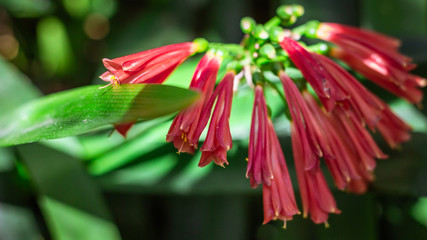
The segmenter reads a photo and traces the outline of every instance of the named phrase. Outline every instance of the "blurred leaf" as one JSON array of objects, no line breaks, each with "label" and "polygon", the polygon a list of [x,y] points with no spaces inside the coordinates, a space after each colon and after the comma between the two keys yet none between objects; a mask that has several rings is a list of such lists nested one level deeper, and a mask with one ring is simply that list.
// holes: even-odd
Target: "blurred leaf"
[{"label": "blurred leaf", "polygon": [[[249,194],[260,193],[251,188],[248,180],[245,176],[245,171],[247,148],[241,146],[240,142],[236,141],[228,156],[230,164],[223,168],[212,163],[205,167],[201,168],[197,166],[200,158],[200,152],[194,155],[186,154],[175,154],[173,144],[164,144],[139,157],[132,157],[133,164],[123,165],[117,170],[109,172],[99,177],[99,181],[103,188],[114,191],[118,191],[169,194],[173,193],[184,194],[232,194],[240,193]],[[155,181],[146,181],[147,175],[153,174]],[[155,173],[149,172],[149,169],[144,169],[144,166],[148,166],[152,169],[158,169]],[[143,147],[144,143],[138,146]],[[113,155],[117,157],[118,153]],[[97,163],[101,165],[102,161]]]},{"label": "blurred leaf", "polygon": [[37,29],[37,41],[41,59],[44,66],[50,73],[63,74],[72,69],[72,64],[74,64],[74,58],[69,40],[67,33],[66,28],[62,21],[54,17],[50,17],[41,20],[38,24]]},{"label": "blurred leaf", "polygon": [[36,220],[32,212],[28,209],[24,207],[4,203],[0,203],[0,210],[1,208],[0,217],[0,239],[11,240],[19,240],[23,239],[30,240],[40,240],[40,233],[37,227]]},{"label": "blurred leaf", "polygon": [[38,17],[47,13],[51,8],[52,4],[50,0],[0,0],[0,6],[3,6],[8,10],[16,17]]},{"label": "blurred leaf", "polygon": [[417,221],[426,227],[427,227],[427,197],[420,197],[417,202],[413,207],[411,214]]},{"label": "blurred leaf", "polygon": [[71,136],[73,137],[68,137],[57,139],[46,140],[39,142],[42,144],[46,146],[48,146],[56,150],[60,151],[76,158],[82,158],[85,154],[84,148],[81,143],[79,138],[76,136]]},{"label": "blurred leaf", "polygon": [[110,18],[114,15],[117,10],[117,4],[116,0],[91,0],[92,6],[92,11],[100,14],[108,18]]},{"label": "blurred leaf", "polygon": [[72,16],[77,18],[81,18],[85,16],[89,11],[90,5],[90,0],[62,0],[65,10]]},{"label": "blurred leaf", "polygon": [[427,131],[427,119],[419,110],[415,108],[415,106],[403,100],[399,99],[391,103],[390,106],[392,109],[398,116],[412,127],[413,131],[418,132],[426,133]]},{"label": "blurred leaf", "polygon": [[167,130],[167,126],[171,123],[163,123],[151,128],[144,132],[138,137],[130,141],[125,142],[124,144],[110,151],[95,159],[88,165],[88,169],[91,174],[97,175],[101,175],[118,168],[124,165],[128,164],[142,155],[146,154],[156,149],[165,144],[165,138]]},{"label": "blurred leaf", "polygon": [[198,167],[198,163],[201,156],[200,150],[193,158],[192,156],[191,162],[185,166],[182,170],[171,182],[171,189],[175,192],[183,193],[187,193],[191,191],[194,187],[194,185],[204,178],[208,176],[215,164],[212,163],[202,168]]},{"label": "blurred leaf", "polygon": [[54,239],[63,240],[92,240],[96,239],[109,240],[121,239],[117,228],[114,224],[102,197],[101,192],[87,174],[80,161],[64,154],[53,150],[39,144],[34,143],[20,146],[18,148],[19,153],[29,172],[32,180],[39,195],[39,203],[43,214],[46,220]]},{"label": "blurred leaf", "polygon": [[118,86],[112,86],[100,89],[99,86],[89,86],[54,94],[29,102],[12,113],[0,119],[0,123],[3,127],[0,131],[0,146],[13,145],[29,142],[75,135],[109,124],[151,119],[170,114],[187,106],[197,99],[198,94],[190,90],[165,85],[149,84],[125,84]]},{"label": "blurred leaf", "polygon": [[[178,164],[178,160],[175,155],[175,153],[169,153],[161,157],[153,159],[149,159],[140,163],[136,164],[131,167],[126,168],[117,170],[109,176],[110,181],[114,182],[115,184],[124,186],[128,185],[137,184],[141,186],[152,186],[156,184],[160,181]],[[197,166],[191,166],[195,168]]]},{"label": "blurred leaf", "polygon": [[14,165],[13,164],[13,159],[12,155],[8,149],[4,148],[0,148],[0,172],[9,170],[13,169]]},{"label": "blurred leaf", "polygon": [[0,116],[12,110],[23,103],[35,98],[41,95],[39,91],[30,83],[27,77],[18,71],[18,69],[8,62],[1,57],[0,58],[0,71],[2,75],[2,81],[0,85]]}]

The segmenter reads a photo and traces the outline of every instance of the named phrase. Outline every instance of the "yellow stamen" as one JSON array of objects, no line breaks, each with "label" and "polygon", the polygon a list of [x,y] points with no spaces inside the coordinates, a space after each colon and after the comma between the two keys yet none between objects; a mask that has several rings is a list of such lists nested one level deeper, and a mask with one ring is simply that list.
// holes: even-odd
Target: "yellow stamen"
[{"label": "yellow stamen", "polygon": [[286,220],[282,221],[284,222],[283,229],[286,229],[287,226],[286,225],[287,221]]},{"label": "yellow stamen", "polygon": [[328,222],[326,220],[325,222],[324,225],[325,223],[325,228],[329,228],[330,226]]},{"label": "yellow stamen", "polygon": [[110,75],[110,80],[113,85],[120,85],[120,83],[117,77],[113,75],[111,77]]}]

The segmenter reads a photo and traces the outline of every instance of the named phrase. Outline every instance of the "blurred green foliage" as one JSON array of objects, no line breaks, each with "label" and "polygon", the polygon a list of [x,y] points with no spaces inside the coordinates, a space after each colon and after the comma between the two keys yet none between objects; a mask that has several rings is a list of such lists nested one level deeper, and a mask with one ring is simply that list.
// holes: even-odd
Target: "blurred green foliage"
[{"label": "blurred green foliage", "polygon": [[[29,239],[293,239],[424,239],[427,234],[427,153],[425,147],[427,141],[426,108],[421,113],[415,107],[394,98],[377,88],[372,90],[391,103],[394,110],[414,127],[413,141],[404,144],[401,151],[386,150],[391,159],[378,162],[377,177],[368,194],[357,196],[334,191],[341,214],[330,218],[329,230],[299,216],[288,223],[288,230],[282,230],[279,222],[262,225],[262,201],[260,189],[251,189],[245,175],[248,135],[253,97],[250,89],[242,89],[235,98],[231,119],[232,135],[236,140],[229,156],[230,165],[224,169],[213,165],[201,169],[196,166],[199,156],[177,155],[172,145],[164,141],[171,119],[167,117],[139,124],[134,127],[126,140],[116,133],[108,137],[110,130],[103,130],[74,137],[0,149],[0,239],[12,240]],[[304,5],[307,14],[300,20],[316,19],[363,26],[396,36],[403,40],[402,52],[412,56],[419,65],[416,73],[427,77],[427,2],[423,0],[323,0],[271,0],[267,1],[247,0],[177,0],[147,1],[125,0],[0,0],[0,53],[5,57],[0,59],[0,113],[3,117],[22,104],[44,94],[100,82],[98,76],[105,70],[100,60],[104,57],[112,58],[167,44],[192,40],[196,37],[205,37],[213,41],[239,42],[242,36],[239,29],[240,17],[251,16],[261,22],[267,20],[281,3],[296,3]],[[272,107],[274,119],[289,167],[293,170],[288,124],[284,119],[279,98],[272,93],[266,99]],[[171,76],[167,83],[182,87],[187,87],[198,59],[198,55],[185,63]],[[291,172],[291,177],[295,182],[295,173]]]}]

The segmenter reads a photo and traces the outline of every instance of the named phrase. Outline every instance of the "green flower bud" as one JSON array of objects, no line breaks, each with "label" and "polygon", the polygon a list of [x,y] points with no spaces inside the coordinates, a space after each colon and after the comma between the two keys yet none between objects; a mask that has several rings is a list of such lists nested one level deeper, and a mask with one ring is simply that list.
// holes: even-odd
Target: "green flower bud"
[{"label": "green flower bud", "polygon": [[255,28],[254,32],[254,36],[258,39],[263,40],[267,40],[269,38],[269,34],[268,33],[263,26],[264,25],[258,24]]},{"label": "green flower bud", "polygon": [[317,30],[319,26],[320,22],[315,20],[311,21],[310,21],[305,24],[306,26],[305,32],[305,36],[309,37],[310,38],[316,38],[317,32]]},{"label": "green flower bud", "polygon": [[307,48],[312,51],[323,55],[327,55],[328,54],[330,50],[330,46],[328,44],[324,43],[317,43],[319,44],[312,45]]},{"label": "green flower bud", "polygon": [[241,29],[243,33],[249,33],[253,31],[255,27],[256,23],[255,20],[250,17],[245,17],[243,18],[242,18],[240,23]]},{"label": "green flower bud", "polygon": [[294,15],[292,15],[288,18],[290,19],[282,20],[282,25],[284,26],[288,26],[292,25],[297,21],[297,17]]},{"label": "green flower bud", "polygon": [[293,14],[293,11],[291,6],[287,5],[283,5],[279,7],[278,7],[276,11],[276,15],[280,18],[285,21],[289,20]]},{"label": "green flower bud", "polygon": [[209,45],[209,43],[206,39],[202,38],[197,38],[193,41],[197,46],[197,50],[195,51],[199,53],[201,52],[205,52],[207,49]]},{"label": "green flower bud", "polygon": [[269,32],[271,42],[272,41],[277,43],[282,41],[284,37],[284,30],[283,28],[278,26],[275,26],[271,28]]},{"label": "green flower bud", "polygon": [[303,6],[297,4],[293,4],[295,5],[292,5],[292,9],[293,15],[297,16],[295,17],[299,17],[303,16],[305,11],[304,10]]},{"label": "green flower bud", "polygon": [[269,59],[273,59],[276,58],[276,51],[273,45],[266,43],[268,44],[264,44],[260,49],[259,52],[262,57],[265,57]]}]

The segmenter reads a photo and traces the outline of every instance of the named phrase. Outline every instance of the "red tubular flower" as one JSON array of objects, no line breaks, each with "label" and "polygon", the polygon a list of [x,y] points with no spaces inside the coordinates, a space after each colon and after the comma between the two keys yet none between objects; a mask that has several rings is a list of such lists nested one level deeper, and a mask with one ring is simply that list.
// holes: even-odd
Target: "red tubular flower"
[{"label": "red tubular flower", "polygon": [[408,72],[416,67],[410,58],[398,53],[397,50],[400,44],[398,40],[373,32],[343,25],[330,23],[321,23],[315,35],[320,39],[334,43],[338,46],[333,48],[330,53],[331,56],[342,60],[365,77],[396,95],[404,98],[413,103],[420,103],[422,96],[422,92],[417,88],[426,86],[427,80],[418,76],[408,73]]},{"label": "red tubular flower", "polygon": [[379,33],[365,29],[361,29],[356,27],[348,26],[336,23],[320,23],[317,34],[323,35],[325,39],[326,37],[331,39],[335,37],[334,35],[341,34],[351,37],[356,38],[363,39],[364,42],[371,45],[375,45],[376,47],[395,51],[399,48],[401,44],[399,40],[395,38]]},{"label": "red tubular flower", "polygon": [[321,63],[313,56],[313,54],[304,49],[301,45],[291,38],[285,37],[280,43],[281,47],[288,53],[291,60],[298,68],[301,71],[305,78],[310,84],[327,110],[329,111],[333,109],[336,101],[346,99],[347,97],[339,88],[334,81],[330,81],[332,77],[329,72],[325,70]]},{"label": "red tubular flower", "polygon": [[323,133],[327,142],[330,147],[332,155],[325,155],[324,159],[331,173],[337,187],[342,190],[346,189],[356,193],[362,193],[366,191],[367,186],[367,182],[372,181],[373,177],[372,172],[375,167],[375,158],[386,158],[387,156],[381,151],[365,128],[364,129],[357,117],[352,112],[345,109],[341,106],[337,106],[333,111],[329,113],[322,110],[312,96],[306,90],[303,95],[306,102],[312,112],[316,117],[316,119],[323,128]]},{"label": "red tubular flower", "polygon": [[104,58],[103,61],[104,65],[108,70],[100,76],[101,79],[112,83],[130,83],[134,84],[141,83],[163,83],[167,77],[171,74],[173,70],[181,64],[188,57],[197,52],[199,47],[197,43],[191,42],[174,44],[129,55],[113,59]]},{"label": "red tubular flower", "polygon": [[232,141],[229,124],[229,120],[231,112],[231,107],[233,95],[233,85],[235,74],[235,72],[229,71],[216,88],[203,112],[203,113],[200,119],[200,126],[206,126],[209,119],[214,102],[216,101],[215,107],[213,111],[209,127],[205,141],[201,148],[202,154],[199,164],[199,168],[205,166],[212,161],[221,166],[228,164],[226,154],[228,150],[232,148]]},{"label": "red tubular flower", "polygon": [[330,155],[325,155],[324,159],[337,187],[342,190],[346,189],[349,182],[353,179],[359,179],[361,178],[358,172],[358,159],[347,143],[347,138],[342,138],[338,131],[339,125],[331,118],[330,114],[322,110],[310,93],[304,90],[303,96],[306,103],[310,110],[316,118],[316,120],[322,127],[324,137],[330,152]]},{"label": "red tubular flower", "polygon": [[381,117],[381,112],[383,108],[382,100],[380,100],[370,92],[358,81],[350,74],[340,66],[333,61],[326,57],[318,54],[314,54],[314,57],[319,60],[328,72],[330,72],[332,79],[336,84],[349,98],[341,101],[344,105],[348,105],[352,108],[348,110],[355,112],[362,123],[366,123],[372,130],[376,125]]},{"label": "red tubular flower", "polygon": [[296,204],[292,185],[288,171],[283,153],[272,123],[270,119],[268,119],[268,137],[269,143],[267,153],[270,156],[272,173],[273,177],[270,186],[264,183],[263,186],[264,225],[270,221],[278,219],[284,221],[284,227],[286,227],[286,221],[292,219],[293,215],[300,213]]},{"label": "red tubular flower", "polygon": [[368,170],[373,170],[376,165],[375,158],[383,159],[388,157],[379,149],[372,137],[369,133],[362,125],[357,119],[352,112],[344,111],[341,106],[340,108],[335,109],[334,114],[339,120],[345,130],[346,134],[346,138],[352,142],[355,149],[360,159],[364,166]]},{"label": "red tubular flower", "polygon": [[247,168],[246,177],[249,177],[251,185],[254,189],[259,184],[263,183],[267,185],[271,185],[271,180],[273,177],[271,165],[271,157],[268,153],[269,140],[268,131],[268,114],[262,86],[258,85],[255,88],[255,96],[253,109],[249,143],[248,163]]},{"label": "red tubular flower", "polygon": [[174,119],[167,135],[166,142],[173,142],[175,147],[178,149],[178,152],[186,152],[192,154],[197,147],[200,136],[207,123],[203,125],[199,121],[203,111],[206,107],[211,96],[216,80],[218,70],[222,60],[222,57],[208,52],[200,61],[193,76],[190,86],[191,89],[201,92],[201,96],[198,101],[188,108],[180,112]]},{"label": "red tubular flower", "polygon": [[301,139],[302,144],[301,149],[303,150],[302,154],[305,161],[305,169],[308,170],[315,168],[317,168],[319,163],[318,158],[329,154],[330,149],[327,145],[321,127],[315,119],[305,103],[295,83],[282,71],[280,71],[279,76],[283,86],[287,101],[293,121]]},{"label": "red tubular flower", "polygon": [[306,217],[310,214],[311,218],[314,223],[323,223],[327,224],[329,213],[340,213],[340,210],[337,209],[335,200],[329,189],[320,167],[309,171],[305,170],[305,163],[306,159],[304,156],[304,151],[302,148],[303,144],[301,136],[294,123],[295,122],[291,122],[291,133],[293,154],[298,181],[303,207],[303,216]]},{"label": "red tubular flower", "polygon": [[[326,223],[329,213],[337,213],[341,212],[336,207],[335,201],[329,189],[321,171],[318,165],[319,160],[315,153],[313,146],[320,150],[325,150],[325,156],[332,156],[331,147],[326,135],[322,135],[322,131],[318,122],[312,114],[306,104],[298,89],[291,79],[283,72],[280,72],[279,76],[282,82],[285,92],[287,102],[292,116],[291,129],[292,145],[297,176],[303,204],[303,216],[305,217],[310,213],[312,220],[316,223]],[[310,147],[309,141],[312,143]]]},{"label": "red tubular flower", "polygon": [[[350,111],[353,118],[357,118],[360,123],[358,125],[366,123],[371,130],[378,129],[389,145],[393,148],[405,141],[409,140],[410,136],[409,132],[411,128],[392,112],[387,105],[380,99],[374,95],[368,90],[350,74],[337,64],[325,56],[315,54],[315,56],[331,74],[333,78],[343,91],[351,97],[342,103],[348,102],[351,107],[347,112]],[[384,155],[379,152],[379,156]]]}]

